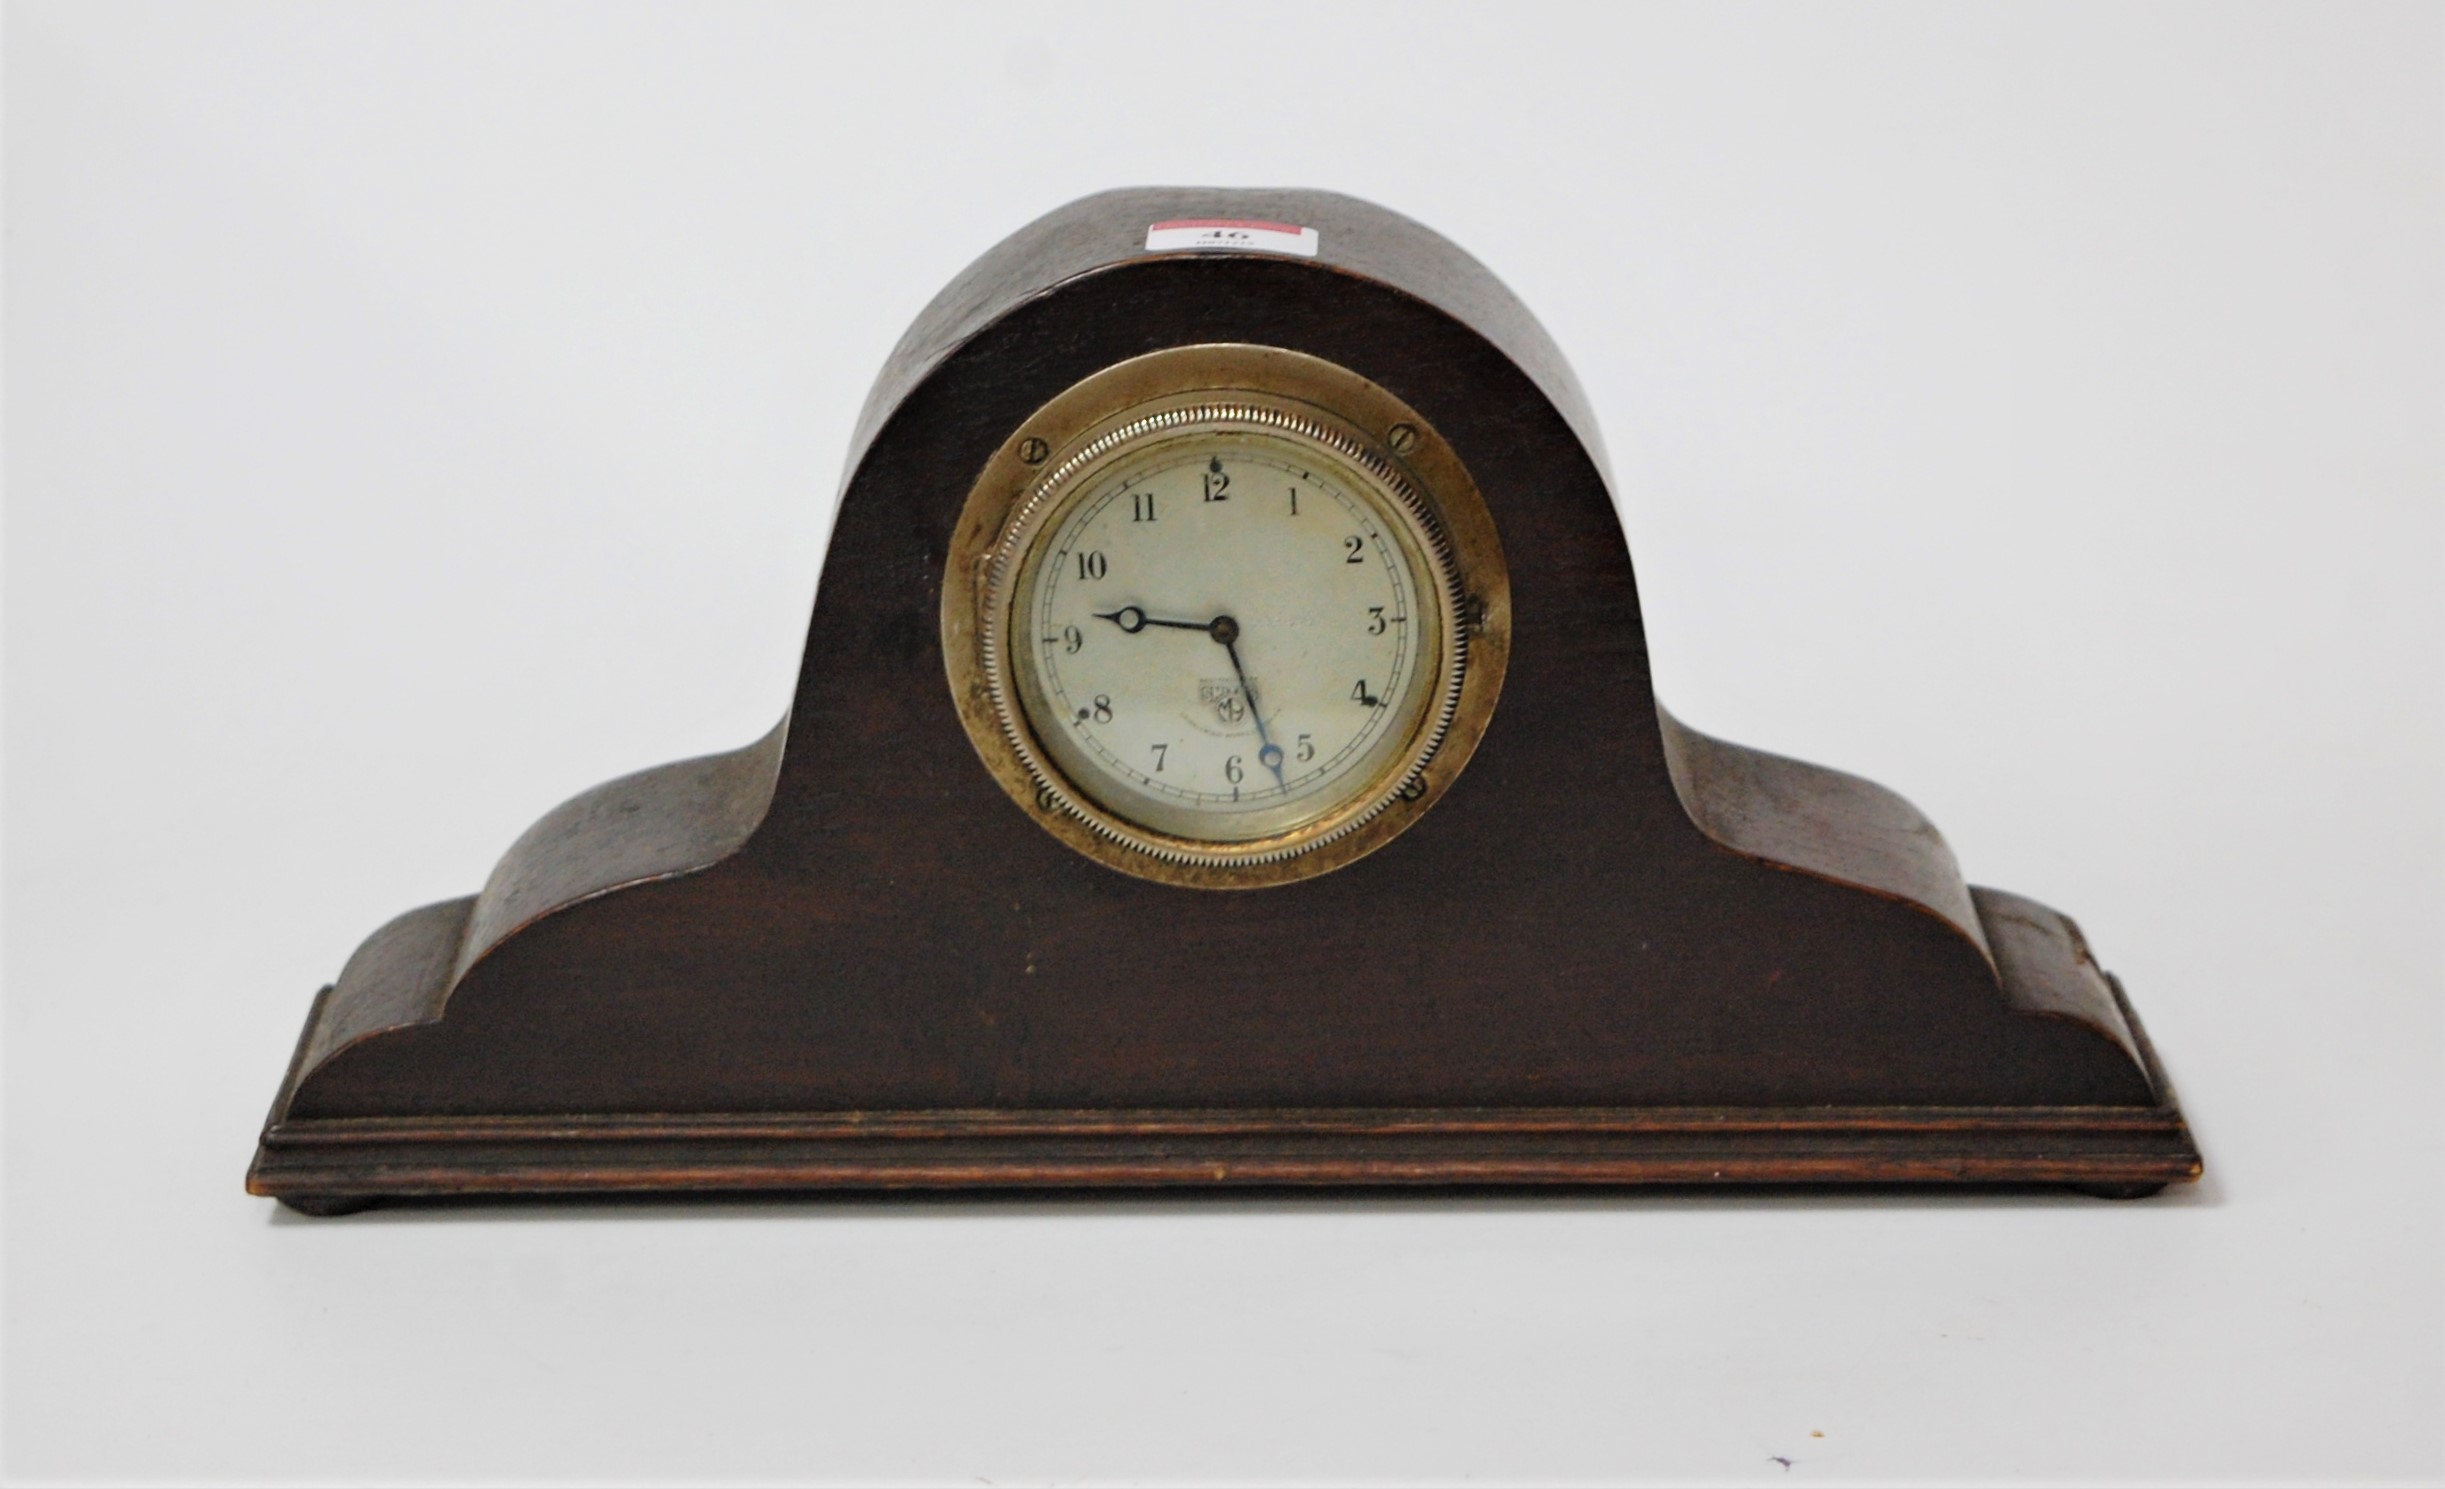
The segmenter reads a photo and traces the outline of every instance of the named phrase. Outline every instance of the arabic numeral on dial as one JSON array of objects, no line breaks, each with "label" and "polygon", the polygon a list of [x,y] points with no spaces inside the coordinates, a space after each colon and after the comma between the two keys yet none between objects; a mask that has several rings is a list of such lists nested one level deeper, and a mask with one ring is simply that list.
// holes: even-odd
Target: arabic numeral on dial
[{"label": "arabic numeral on dial", "polygon": [[1101,723],[1111,723],[1114,717],[1112,704],[1108,694],[1096,694],[1091,701],[1091,715],[1094,721]]},{"label": "arabic numeral on dial", "polygon": [[1315,750],[1311,734],[1302,733],[1296,736],[1296,759],[1303,763],[1310,761],[1314,758]]},{"label": "arabic numeral on dial", "polygon": [[1244,777],[1241,756],[1233,755],[1226,759],[1224,766],[1224,774],[1227,781],[1235,785],[1242,781]]},{"label": "arabic numeral on dial", "polygon": [[1132,522],[1152,522],[1157,520],[1155,493],[1149,491],[1133,493]]},{"label": "arabic numeral on dial", "polygon": [[1083,648],[1083,635],[1079,628],[1074,625],[1064,626],[1061,635],[1061,645],[1067,654],[1075,655]]},{"label": "arabic numeral on dial", "polygon": [[1106,575],[1108,567],[1105,555],[1101,551],[1080,552],[1076,555],[1078,576],[1082,580],[1102,580]]},{"label": "arabic numeral on dial", "polygon": [[1355,683],[1350,695],[1351,700],[1368,707],[1380,706],[1381,699],[1369,692],[1366,680],[1362,678]]},{"label": "arabic numeral on dial", "polygon": [[1364,541],[1359,535],[1351,535],[1345,538],[1346,555],[1345,564],[1363,564]]},{"label": "arabic numeral on dial", "polygon": [[1218,456],[1211,458],[1207,471],[1203,474],[1203,499],[1208,502],[1229,501],[1230,476],[1223,470]]},{"label": "arabic numeral on dial", "polygon": [[1385,614],[1385,607],[1379,606],[1367,607],[1371,620],[1366,632],[1371,635],[1383,635],[1387,629],[1387,620]]},{"label": "arabic numeral on dial", "polygon": [[1160,773],[1164,768],[1168,747],[1166,743],[1157,743],[1150,746],[1151,751],[1155,757],[1155,771]]},{"label": "arabic numeral on dial", "polygon": [[1289,504],[1289,515],[1295,517],[1299,514],[1298,507],[1298,489],[1293,486],[1288,488]]}]

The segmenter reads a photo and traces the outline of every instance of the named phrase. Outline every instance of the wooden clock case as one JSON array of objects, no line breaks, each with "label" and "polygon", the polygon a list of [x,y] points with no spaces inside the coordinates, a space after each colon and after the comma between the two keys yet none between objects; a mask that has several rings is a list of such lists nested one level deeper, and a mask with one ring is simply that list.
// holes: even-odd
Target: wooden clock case
[{"label": "wooden clock case", "polygon": [[[1654,700],[1637,591],[1592,416],[1553,342],[1498,280],[1447,241],[1397,214],[1331,193],[1141,189],[1100,194],[1051,213],[985,254],[927,307],[884,367],[860,420],[789,714],[755,745],[614,780],[555,809],[511,847],[480,894],[411,911],[376,931],[314,1002],[249,1175],[249,1190],[319,1214],[402,1196],[913,1187],[2039,1181],[2125,1197],[2198,1176],[2201,1161],[2136,1014],[2067,917],[2023,897],[1966,885],[1937,831],[1901,798],[1861,779],[1718,741],[1681,725]],[[1509,676],[1476,754],[1434,808],[1378,852],[1308,881],[1251,891],[1198,890],[1120,874],[1067,848],[989,778],[956,715],[937,626],[946,550],[977,472],[1055,395],[1105,366],[1158,349],[1213,343],[1288,347],[1359,373],[1426,416],[1468,466],[1497,525],[1511,576]],[[1318,229],[1317,255],[1144,251],[1149,224],[1194,216],[1274,220]]]}]

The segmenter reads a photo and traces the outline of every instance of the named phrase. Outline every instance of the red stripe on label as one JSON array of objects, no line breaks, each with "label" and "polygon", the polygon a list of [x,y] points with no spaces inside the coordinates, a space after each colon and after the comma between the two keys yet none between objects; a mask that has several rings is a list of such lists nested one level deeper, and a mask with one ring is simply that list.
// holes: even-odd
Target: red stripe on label
[{"label": "red stripe on label", "polygon": [[1306,230],[1303,226],[1256,220],[1193,219],[1160,222],[1150,225],[1149,231],[1201,228],[1232,228],[1260,230],[1301,236]]}]

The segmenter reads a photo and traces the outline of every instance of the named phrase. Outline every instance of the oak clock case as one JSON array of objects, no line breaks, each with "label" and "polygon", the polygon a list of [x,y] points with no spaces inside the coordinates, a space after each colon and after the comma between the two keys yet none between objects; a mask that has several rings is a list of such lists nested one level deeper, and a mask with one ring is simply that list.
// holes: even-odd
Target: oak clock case
[{"label": "oak clock case", "polygon": [[1332,193],[1140,189],[1087,197],[1018,231],[945,287],[893,352],[859,422],[789,712],[762,741],[601,785],[550,812],[512,846],[480,893],[407,912],[375,932],[313,1003],[258,1146],[248,1188],[317,1214],[388,1200],[629,1192],[1143,1185],[2045,1183],[2128,1197],[2198,1175],[2198,1153],[2135,1010],[2067,916],[2019,896],[1967,884],[1934,826],[1883,787],[1690,730],[1654,700],[1635,583],[1594,421],[1553,341],[1482,265],[1408,218]]}]

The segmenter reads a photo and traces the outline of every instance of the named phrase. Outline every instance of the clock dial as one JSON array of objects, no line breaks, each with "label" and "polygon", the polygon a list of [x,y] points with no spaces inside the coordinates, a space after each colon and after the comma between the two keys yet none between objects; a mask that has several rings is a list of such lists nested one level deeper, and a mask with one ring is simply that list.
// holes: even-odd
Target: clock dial
[{"label": "clock dial", "polygon": [[1508,657],[1508,577],[1484,501],[1455,452],[1417,411],[1348,369],[1281,348],[1199,344],[1157,351],[1091,374],[1013,429],[980,472],[948,551],[942,605],[945,668],[962,722],[989,772],[1054,837],[1102,864],[1157,881],[1217,890],[1291,883],[1359,860],[1407,830],[1448,790],[1487,726]]},{"label": "clock dial", "polygon": [[1220,844],[1279,837],[1332,815],[1402,762],[1448,679],[1430,536],[1387,481],[1321,441],[1211,420],[1119,450],[1072,490],[1029,550],[1012,594],[1012,670],[1032,731],[1070,784],[1117,817],[1170,835]]}]

